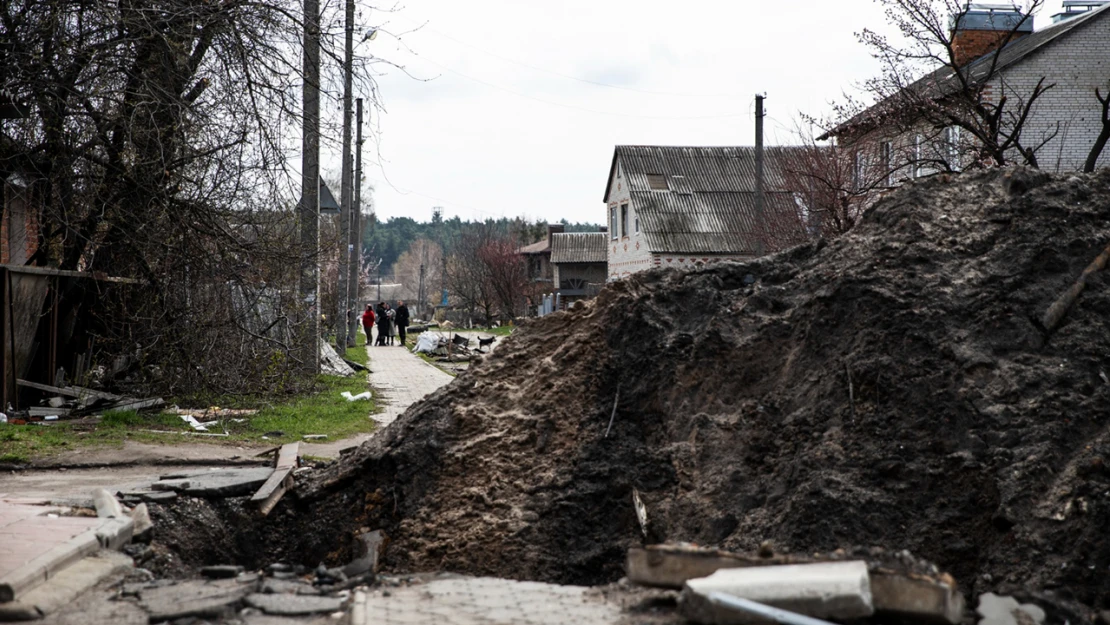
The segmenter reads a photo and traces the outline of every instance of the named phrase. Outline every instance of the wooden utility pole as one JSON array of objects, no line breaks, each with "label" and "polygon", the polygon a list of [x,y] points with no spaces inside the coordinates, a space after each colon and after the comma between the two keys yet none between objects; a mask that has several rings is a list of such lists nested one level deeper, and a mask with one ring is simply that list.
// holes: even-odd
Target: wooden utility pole
[{"label": "wooden utility pole", "polygon": [[350,214],[350,245],[349,250],[350,258],[348,288],[349,306],[353,308],[354,312],[348,328],[347,347],[354,347],[358,325],[360,298],[361,249],[362,233],[361,210],[362,158],[362,148],[363,100],[359,97],[356,101],[356,141],[353,207]]},{"label": "wooden utility pole", "polygon": [[354,0],[346,0],[344,75],[342,149],[341,195],[339,221],[337,282],[336,287],[336,315],[334,325],[336,336],[336,351],[341,356],[345,356],[347,344],[349,301],[348,287],[350,250],[350,218],[352,206],[351,129],[352,121],[352,85],[353,39],[355,4]]},{"label": "wooden utility pole", "polygon": [[766,222],[764,202],[764,180],[763,119],[764,115],[763,106],[764,95],[756,94],[755,99],[755,192],[754,204],[756,222],[755,243],[755,252],[758,257],[765,254],[765,244],[764,239],[766,232]]},{"label": "wooden utility pole", "polygon": [[301,201],[298,207],[301,249],[299,287],[302,305],[307,309],[307,319],[303,319],[298,330],[298,350],[301,361],[308,372],[319,373],[320,312],[319,303],[319,130],[319,25],[320,17],[319,0],[304,0],[303,71],[302,105],[303,109],[302,130],[302,184]]}]

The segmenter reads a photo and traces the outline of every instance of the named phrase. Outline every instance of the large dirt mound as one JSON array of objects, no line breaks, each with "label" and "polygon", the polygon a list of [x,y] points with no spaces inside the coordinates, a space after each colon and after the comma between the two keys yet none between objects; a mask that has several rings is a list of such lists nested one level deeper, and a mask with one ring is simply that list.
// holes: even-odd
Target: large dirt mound
[{"label": "large dirt mound", "polygon": [[852,234],[749,263],[715,265],[695,272],[651,271],[614,284],[583,309],[548,316],[521,329],[492,356],[408,412],[379,437],[325,472],[300,499],[313,509],[308,549],[323,552],[337,533],[362,526],[384,528],[392,538],[386,562],[398,570],[436,569],[564,582],[601,582],[619,578],[624,550],[643,541],[631,501],[636,488],[647,505],[653,539],[681,540],[748,550],[767,538],[792,551],[829,550],[858,543],[910,550],[952,571],[968,592],[1017,586],[1066,589],[1090,605],[1110,605],[1110,428],[1110,293],[1104,273],[1095,276],[1054,332],[1040,326],[1041,315],[1110,241],[1110,173],[1058,179],[1024,170],[963,175],[905,186],[873,207]]}]

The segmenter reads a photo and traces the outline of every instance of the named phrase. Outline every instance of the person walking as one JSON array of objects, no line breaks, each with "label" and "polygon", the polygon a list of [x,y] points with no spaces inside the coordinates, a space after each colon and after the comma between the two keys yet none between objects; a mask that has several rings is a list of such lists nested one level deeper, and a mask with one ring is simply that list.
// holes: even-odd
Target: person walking
[{"label": "person walking", "polygon": [[372,331],[375,324],[375,314],[371,304],[367,304],[364,312],[361,317],[362,325],[366,335],[366,345],[368,346],[372,345],[373,333]]},{"label": "person walking", "polygon": [[396,311],[395,321],[399,337],[400,345],[404,347],[406,340],[406,331],[410,321],[409,311],[403,300],[398,300],[398,305]]},{"label": "person walking", "polygon": [[378,306],[376,315],[378,331],[378,336],[375,345],[380,346],[385,346],[390,330],[390,320],[387,314],[387,306],[384,302],[380,302]]}]

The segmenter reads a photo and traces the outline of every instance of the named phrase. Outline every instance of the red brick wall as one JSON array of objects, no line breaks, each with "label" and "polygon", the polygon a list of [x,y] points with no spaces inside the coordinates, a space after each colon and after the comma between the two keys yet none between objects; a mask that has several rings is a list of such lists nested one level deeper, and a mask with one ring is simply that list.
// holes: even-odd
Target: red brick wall
[{"label": "red brick wall", "polygon": [[[979,57],[994,51],[1002,42],[1010,31],[978,30],[963,30],[955,33],[952,44],[957,65],[962,66]],[[1015,40],[1028,33],[1015,33],[1011,41]]]}]

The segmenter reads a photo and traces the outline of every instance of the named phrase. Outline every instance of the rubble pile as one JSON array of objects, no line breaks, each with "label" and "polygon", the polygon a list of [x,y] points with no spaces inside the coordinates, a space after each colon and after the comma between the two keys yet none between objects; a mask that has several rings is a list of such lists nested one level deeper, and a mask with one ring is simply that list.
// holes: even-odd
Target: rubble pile
[{"label": "rubble pile", "polygon": [[343,558],[334,541],[361,528],[381,529],[388,538],[382,561],[396,571],[440,570],[567,583],[603,583],[621,578],[627,548],[670,539],[750,552],[769,540],[777,552],[805,553],[864,545],[914,553],[951,572],[965,593],[1047,589],[1094,607],[1110,605],[1110,334],[1110,276],[1098,271],[1052,330],[1041,324],[1047,310],[1110,242],[1110,173],[1060,178],[1018,169],[940,177],[904,186],[876,204],[852,233],[751,262],[719,264],[688,272],[654,270],[614,283],[593,302],[533,322],[364,446],[317,474],[279,507],[296,508],[304,559]]}]

